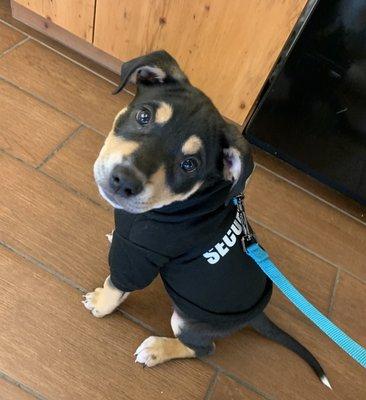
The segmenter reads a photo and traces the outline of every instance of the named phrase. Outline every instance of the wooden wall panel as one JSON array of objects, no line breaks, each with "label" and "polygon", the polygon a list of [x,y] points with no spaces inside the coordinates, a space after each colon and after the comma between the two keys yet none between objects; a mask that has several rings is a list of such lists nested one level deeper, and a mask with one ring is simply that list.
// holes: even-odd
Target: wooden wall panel
[{"label": "wooden wall panel", "polygon": [[93,26],[94,22],[95,0],[16,0],[17,3],[46,18],[65,29],[91,43],[93,39]]},{"label": "wooden wall panel", "polygon": [[243,123],[293,27],[305,5],[307,0],[98,0],[96,6],[96,16],[94,40],[95,46],[124,61],[157,49],[166,49],[176,58],[193,83],[208,94],[223,114],[239,124]]}]

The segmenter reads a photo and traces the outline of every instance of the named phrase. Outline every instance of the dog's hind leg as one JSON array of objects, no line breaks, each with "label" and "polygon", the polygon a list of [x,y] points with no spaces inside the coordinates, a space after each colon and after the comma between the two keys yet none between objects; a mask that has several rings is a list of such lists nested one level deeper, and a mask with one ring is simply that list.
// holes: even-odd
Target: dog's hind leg
[{"label": "dog's hind leg", "polygon": [[96,288],[94,292],[87,293],[84,297],[83,303],[86,308],[91,311],[94,316],[100,318],[111,313],[126,299],[130,292],[125,292],[121,291],[114,286],[110,279],[109,275],[104,282],[103,288]]},{"label": "dog's hind leg", "polygon": [[182,358],[192,358],[196,357],[195,351],[185,345],[177,338],[173,338],[150,336],[142,342],[142,343],[137,349],[135,353],[136,358],[135,362],[143,364],[146,366],[151,367],[173,359]]},{"label": "dog's hind leg", "polygon": [[212,331],[207,324],[184,318],[174,310],[171,320],[172,329],[176,338],[171,338],[151,336],[144,341],[138,348],[135,353],[136,357],[136,361],[150,367],[167,361],[172,359],[183,358],[191,358],[204,356],[213,353],[214,347]]},{"label": "dog's hind leg", "polygon": [[[182,358],[193,358],[197,356],[194,350],[187,346],[178,338],[172,338],[151,336],[144,340],[135,353],[136,358],[135,362],[143,364],[146,366],[151,367],[173,359]],[[181,333],[185,323],[183,319],[174,311],[171,320],[171,325],[173,331],[176,337]]]}]

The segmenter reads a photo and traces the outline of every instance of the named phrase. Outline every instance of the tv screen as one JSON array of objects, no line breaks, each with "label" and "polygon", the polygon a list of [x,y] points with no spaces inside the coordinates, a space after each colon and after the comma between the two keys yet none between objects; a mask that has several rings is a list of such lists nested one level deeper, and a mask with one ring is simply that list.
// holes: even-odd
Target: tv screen
[{"label": "tv screen", "polygon": [[319,0],[292,49],[283,66],[264,93],[245,131],[246,137],[253,143],[362,203],[366,205],[366,0]]}]

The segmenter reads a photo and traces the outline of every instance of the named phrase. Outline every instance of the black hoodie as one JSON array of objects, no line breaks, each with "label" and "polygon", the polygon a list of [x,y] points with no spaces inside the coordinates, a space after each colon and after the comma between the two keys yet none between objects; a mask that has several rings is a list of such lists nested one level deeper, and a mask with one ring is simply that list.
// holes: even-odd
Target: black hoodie
[{"label": "black hoodie", "polygon": [[223,183],[200,192],[184,202],[177,202],[167,206],[141,214],[131,214],[121,210],[115,210],[115,229],[109,256],[112,283],[120,290],[129,292],[143,288],[150,284],[159,272],[170,297],[179,309],[189,317],[200,321],[211,322],[216,320],[244,321],[249,320],[262,311],[270,299],[272,288],[272,283],[249,256],[244,253],[240,241],[242,229],[238,219],[236,207],[232,204],[224,205],[230,190],[230,185]]}]

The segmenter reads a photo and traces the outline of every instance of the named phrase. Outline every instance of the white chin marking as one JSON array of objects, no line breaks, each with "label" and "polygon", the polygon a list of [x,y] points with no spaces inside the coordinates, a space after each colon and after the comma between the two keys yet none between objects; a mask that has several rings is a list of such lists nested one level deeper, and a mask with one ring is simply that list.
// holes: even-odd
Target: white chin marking
[{"label": "white chin marking", "polygon": [[120,209],[122,209],[122,206],[108,197],[105,193],[103,189],[98,185],[99,192],[104,199],[115,208]]},{"label": "white chin marking", "polygon": [[324,375],[320,377],[321,382],[330,389],[333,390],[328,379],[325,375]]}]

